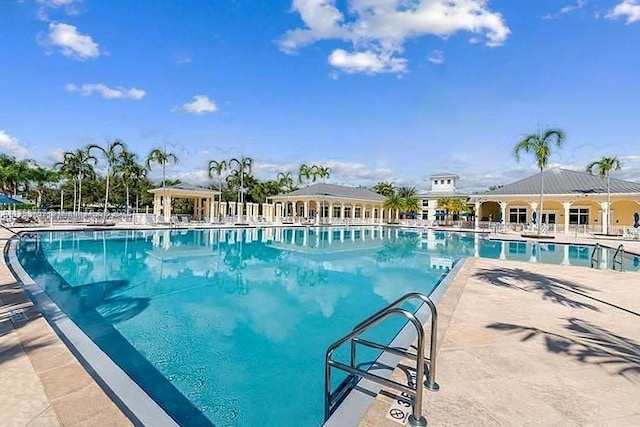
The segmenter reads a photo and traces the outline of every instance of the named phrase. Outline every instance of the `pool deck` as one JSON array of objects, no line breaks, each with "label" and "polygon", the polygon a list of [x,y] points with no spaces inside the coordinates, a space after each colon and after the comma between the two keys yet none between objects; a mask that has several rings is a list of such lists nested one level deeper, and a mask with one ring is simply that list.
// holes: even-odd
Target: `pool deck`
[{"label": "pool deck", "polygon": [[[469,258],[453,282],[452,287],[463,288],[458,301],[442,301],[438,309],[445,320],[441,326],[436,378],[441,388],[437,393],[425,391],[423,411],[430,425],[634,425],[640,424],[640,273],[625,273],[545,264]],[[399,426],[390,413],[399,414],[396,393],[388,390],[379,394],[359,426]],[[392,378],[407,383],[407,372],[396,368]],[[406,360],[400,364],[409,367],[413,364]]]},{"label": "pool deck", "polygon": [[[437,377],[442,389],[437,393],[425,392],[424,411],[430,425],[521,425],[525,424],[604,425],[640,425],[640,304],[640,273],[622,273],[584,268],[469,258],[452,284],[456,298],[445,298],[439,306],[441,317],[441,336]],[[3,426],[79,426],[84,425],[123,426],[132,424],[86,371],[35,308],[7,267],[3,259],[0,263],[0,385],[0,412]],[[394,400],[380,394],[361,422],[362,426],[398,426],[387,416]],[[563,236],[555,239],[557,243],[600,243],[615,247],[620,241],[577,238]],[[623,241],[626,250],[640,254],[640,241]],[[0,250],[4,248],[11,234],[0,229]],[[490,237],[522,240],[518,234],[494,234]],[[22,310],[28,319],[21,321],[17,310]],[[396,370],[394,377],[400,380],[402,371]]]}]

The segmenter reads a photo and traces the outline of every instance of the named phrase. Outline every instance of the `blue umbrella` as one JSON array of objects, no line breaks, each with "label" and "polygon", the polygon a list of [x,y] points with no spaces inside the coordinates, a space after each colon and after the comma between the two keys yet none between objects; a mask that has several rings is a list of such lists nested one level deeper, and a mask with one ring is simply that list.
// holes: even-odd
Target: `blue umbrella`
[{"label": "blue umbrella", "polygon": [[23,203],[6,195],[2,194],[0,194],[0,204],[3,205],[13,205],[20,204]]},{"label": "blue umbrella", "polygon": [[537,217],[537,212],[535,211],[533,211],[532,218],[532,222],[535,226]]},{"label": "blue umbrella", "polygon": [[634,221],[633,227],[635,228],[639,228],[640,226],[640,214],[637,212],[633,213]]}]

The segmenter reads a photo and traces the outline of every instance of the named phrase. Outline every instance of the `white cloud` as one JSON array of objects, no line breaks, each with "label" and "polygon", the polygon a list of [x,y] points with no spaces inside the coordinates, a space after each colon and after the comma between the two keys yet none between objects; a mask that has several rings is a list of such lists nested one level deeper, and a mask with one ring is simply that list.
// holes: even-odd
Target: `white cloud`
[{"label": "white cloud", "polygon": [[427,60],[431,62],[439,65],[444,63],[444,53],[440,50],[435,50],[428,56]]},{"label": "white cloud", "polygon": [[626,18],[626,23],[629,24],[640,21],[640,3],[636,0],[624,0],[615,6],[606,17],[610,19]]},{"label": "white cloud", "polygon": [[397,73],[404,72],[406,68],[406,59],[395,58],[391,55],[385,55],[371,51],[349,53],[341,49],[335,49],[329,57],[328,62],[334,67],[340,69],[348,73],[364,73],[368,74],[383,73],[387,72],[392,73]]},{"label": "white cloud", "polygon": [[98,44],[94,42],[90,35],[80,34],[75,26],[63,23],[49,23],[49,33],[44,39],[40,37],[40,42],[44,45],[58,48],[64,56],[70,57],[75,59],[82,60],[98,57],[101,53]]},{"label": "white cloud", "polygon": [[84,84],[80,86],[73,84],[66,84],[65,89],[69,92],[81,94],[83,96],[89,96],[95,92],[97,92],[101,94],[104,99],[128,99],[139,100],[146,96],[146,92],[144,90],[135,88],[128,88],[120,87],[110,88],[104,84],[100,83],[96,83],[94,84]]},{"label": "white cloud", "polygon": [[51,21],[50,20],[46,10],[50,9],[63,9],[67,15],[78,15],[80,11],[77,6],[83,0],[36,0],[37,3],[41,5],[37,12],[38,19],[47,22]]},{"label": "white cloud", "polygon": [[18,158],[24,158],[28,156],[28,152],[26,148],[19,144],[18,139],[10,135],[3,130],[0,130],[0,153],[1,153],[17,157]]},{"label": "white cloud", "polygon": [[577,0],[576,3],[566,5],[561,8],[557,13],[553,14],[548,14],[543,16],[542,19],[549,20],[556,19],[560,17],[561,15],[569,13],[583,8],[587,4],[587,0]]},{"label": "white cloud", "polygon": [[218,109],[214,101],[210,100],[207,96],[203,95],[197,95],[193,97],[193,101],[188,103],[183,104],[181,107],[175,107],[172,111],[182,111],[193,114],[199,115],[207,113],[211,113],[217,111]]},{"label": "white cloud", "polygon": [[372,74],[382,72],[404,72],[406,68],[406,60],[393,56],[402,52],[404,43],[407,39],[430,35],[446,38],[456,33],[464,31],[472,33],[474,41],[482,37],[488,46],[498,46],[504,43],[510,34],[501,14],[488,9],[486,0],[346,0],[345,13],[339,9],[336,0],[293,0],[292,10],[298,13],[304,23],[304,27],[287,31],[279,42],[281,50],[292,53],[305,46],[320,40],[337,40],[349,42],[353,45],[354,53],[347,53],[342,49],[335,49],[329,58],[329,62],[347,72],[360,72]]}]

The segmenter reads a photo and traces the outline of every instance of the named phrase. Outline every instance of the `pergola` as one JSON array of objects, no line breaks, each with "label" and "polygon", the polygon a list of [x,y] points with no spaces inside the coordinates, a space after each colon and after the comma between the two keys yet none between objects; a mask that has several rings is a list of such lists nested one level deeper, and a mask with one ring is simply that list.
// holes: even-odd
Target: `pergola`
[{"label": "pergola", "polygon": [[184,184],[157,188],[148,191],[154,195],[154,215],[158,217],[162,216],[166,222],[171,219],[171,203],[173,199],[190,199],[194,200],[194,206],[193,219],[200,221],[207,221],[211,222],[218,213],[216,197],[220,198],[220,192],[201,187]]}]

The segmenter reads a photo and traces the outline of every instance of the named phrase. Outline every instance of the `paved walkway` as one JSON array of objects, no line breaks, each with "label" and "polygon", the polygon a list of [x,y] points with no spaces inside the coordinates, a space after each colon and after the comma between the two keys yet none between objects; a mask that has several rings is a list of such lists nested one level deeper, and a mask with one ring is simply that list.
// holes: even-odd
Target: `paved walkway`
[{"label": "paved walkway", "polygon": [[[0,385],[0,426],[126,426],[131,424],[128,420],[85,370],[58,337],[46,320],[42,318],[8,269],[3,259],[0,263]],[[4,250],[10,235],[6,230],[0,230],[0,250]]]},{"label": "paved walkway", "polygon": [[[623,273],[575,267],[480,259],[469,259],[455,280],[452,288],[464,287],[458,302],[443,301],[440,311],[445,319],[438,358],[437,380],[442,388],[438,393],[425,392],[424,411],[430,425],[640,425],[640,283],[640,273]],[[395,404],[392,391],[388,397],[381,393],[368,411],[360,426],[397,426],[388,413]],[[397,368],[393,378],[406,381],[406,374]]]}]

